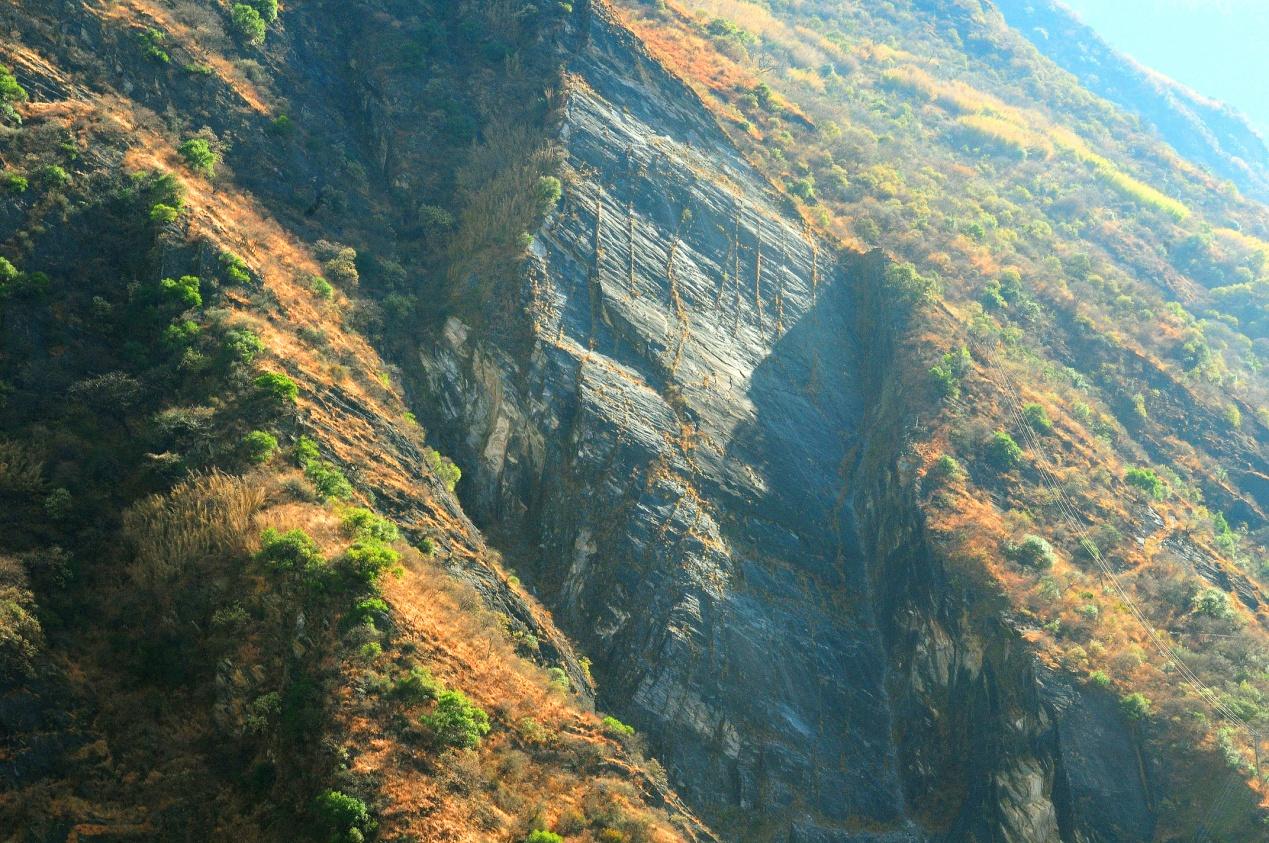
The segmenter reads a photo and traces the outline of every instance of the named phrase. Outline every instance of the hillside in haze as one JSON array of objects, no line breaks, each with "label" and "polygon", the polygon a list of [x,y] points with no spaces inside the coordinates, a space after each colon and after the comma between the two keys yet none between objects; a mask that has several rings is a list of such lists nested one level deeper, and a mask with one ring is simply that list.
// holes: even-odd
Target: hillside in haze
[{"label": "hillside in haze", "polygon": [[766,841],[824,843],[1261,840],[1268,831],[1269,541],[1269,215],[1264,145],[1234,116],[1124,61],[1054,4],[795,0],[290,0],[14,0],[0,10],[0,511],[0,841]]}]

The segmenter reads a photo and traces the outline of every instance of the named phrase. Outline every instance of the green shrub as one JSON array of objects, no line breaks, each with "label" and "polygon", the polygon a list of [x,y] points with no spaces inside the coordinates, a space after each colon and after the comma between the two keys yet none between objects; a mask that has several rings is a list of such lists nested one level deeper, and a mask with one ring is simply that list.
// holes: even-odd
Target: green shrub
[{"label": "green shrub", "polygon": [[148,28],[137,36],[144,56],[151,61],[162,64],[167,64],[171,61],[168,53],[162,49],[166,34],[154,28]]},{"label": "green shrub", "polygon": [[175,222],[179,217],[181,212],[180,209],[160,203],[157,203],[150,208],[150,220],[159,225],[167,225]]},{"label": "green shrub", "polygon": [[1191,603],[1192,610],[1195,614],[1218,619],[1227,619],[1234,616],[1227,593],[1215,588],[1205,588],[1193,596]]},{"label": "green shrub", "polygon": [[346,532],[357,539],[391,543],[399,540],[399,530],[393,522],[380,516],[368,509],[359,507],[348,510],[343,516],[342,525]]},{"label": "green shrub", "polygon": [[251,462],[258,464],[266,463],[272,459],[278,449],[278,441],[276,437],[265,431],[256,430],[249,433],[244,437],[242,445],[247,458]]},{"label": "green shrub", "polygon": [[42,505],[46,516],[55,521],[65,520],[72,513],[74,504],[73,498],[69,490],[63,487],[54,488],[44,499]]},{"label": "green shrub", "polygon": [[424,456],[429,466],[441,481],[447,490],[453,492],[461,477],[461,470],[453,461],[442,455],[434,449],[429,447],[424,449]]},{"label": "green shrub", "polygon": [[27,178],[16,172],[7,170],[0,174],[0,186],[7,192],[13,194],[19,194],[28,190],[29,186],[29,182]]},{"label": "green shrub", "polygon": [[20,119],[13,105],[24,102],[28,99],[27,92],[19,84],[7,66],[0,65],[0,117],[11,121],[20,123]]},{"label": "green shrub", "polygon": [[351,484],[339,468],[334,464],[325,460],[309,460],[304,466],[305,475],[314,486],[320,496],[326,500],[348,500],[353,496],[354,490]]},{"label": "green shrub", "polygon": [[278,572],[303,574],[324,570],[326,566],[326,561],[315,541],[303,530],[295,529],[282,533],[273,528],[268,528],[261,535],[261,549],[256,556],[257,561]]},{"label": "green shrub", "polygon": [[303,468],[310,462],[320,459],[320,451],[315,441],[311,438],[307,436],[300,436],[293,447],[292,454],[297,466]]},{"label": "green shrub", "polygon": [[247,4],[254,8],[267,25],[273,23],[278,18],[278,0],[247,0]]},{"label": "green shrub", "polygon": [[1012,561],[1029,568],[1048,569],[1057,561],[1057,555],[1050,543],[1043,538],[1035,535],[1026,535],[1020,543],[1009,545],[1006,549],[1006,556]]},{"label": "green shrub", "polygon": [[1154,500],[1163,500],[1167,495],[1167,485],[1154,470],[1147,468],[1134,468],[1127,469],[1125,480],[1131,485],[1144,491]]},{"label": "green shrub", "polygon": [[185,348],[192,344],[201,331],[201,327],[194,321],[186,319],[176,321],[165,328],[162,337],[162,343],[170,349],[177,350]]},{"label": "green shrub", "polygon": [[249,268],[244,260],[239,256],[231,252],[223,252],[219,257],[222,270],[228,280],[239,285],[250,285],[252,278]]},{"label": "green shrub", "polygon": [[437,680],[424,668],[420,666],[414,666],[408,672],[397,678],[392,687],[391,695],[407,705],[413,705],[425,703],[439,698],[443,691],[443,685]]},{"label": "green shrub", "polygon": [[938,485],[958,479],[964,476],[964,470],[958,461],[950,455],[943,454],[932,463],[925,476],[926,484]]},{"label": "green shrub", "polygon": [[1104,671],[1096,670],[1090,674],[1090,679],[1095,686],[1102,688],[1108,688],[1111,684],[1111,679]]},{"label": "green shrub", "polygon": [[226,331],[222,339],[221,352],[227,365],[241,365],[245,366],[251,364],[264,349],[264,343],[253,331],[247,328],[232,328]]},{"label": "green shrub", "polygon": [[1007,432],[999,431],[991,436],[986,446],[985,455],[988,462],[998,470],[1003,472],[1014,469],[1021,463],[1023,452],[1014,439]]},{"label": "green shrub", "polygon": [[280,137],[288,137],[294,134],[295,130],[295,125],[293,120],[286,114],[281,114],[270,122],[268,126],[268,130],[270,134]]},{"label": "green shrub", "polygon": [[530,832],[524,840],[524,843],[563,843],[564,838],[560,835],[550,831],[541,829],[537,829]]},{"label": "green shrub", "polygon": [[938,286],[935,280],[921,275],[912,263],[894,263],[887,267],[884,274],[883,285],[888,298],[906,309],[932,300],[937,293]]},{"label": "green shrub", "polygon": [[315,247],[318,253],[323,259],[323,269],[327,278],[343,288],[356,288],[359,284],[360,276],[356,265],[357,253],[353,248],[323,240],[318,242]]},{"label": "green shrub", "polygon": [[315,275],[310,278],[309,286],[313,293],[320,299],[328,301],[332,299],[334,295],[334,288],[324,277]]},{"label": "green shrub", "polygon": [[489,718],[483,710],[476,706],[460,691],[444,691],[440,696],[433,712],[420,718],[420,722],[431,734],[435,742],[441,747],[466,748],[475,748],[490,730]]},{"label": "green shrub", "polygon": [[51,189],[56,189],[64,187],[70,184],[71,178],[65,169],[56,164],[47,164],[36,170],[35,175],[38,182]]},{"label": "green shrub", "polygon": [[253,384],[260,396],[269,400],[286,405],[294,405],[298,397],[298,386],[290,377],[283,373],[267,372],[261,374],[254,379]]},{"label": "green shrub", "polygon": [[967,349],[963,346],[956,350],[948,352],[943,355],[940,362],[931,368],[929,373],[940,396],[956,400],[960,395],[962,381],[972,368],[972,359]]},{"label": "green shrub", "polygon": [[1120,711],[1131,720],[1136,721],[1143,720],[1151,715],[1151,701],[1141,693],[1135,692],[1123,696],[1120,700]]},{"label": "green shrub", "polygon": [[345,553],[341,561],[341,567],[355,581],[364,585],[373,585],[384,571],[399,567],[400,555],[394,550],[381,542],[370,540],[355,542]]},{"label": "green shrub", "polygon": [[211,146],[209,142],[202,138],[190,138],[183,142],[177,149],[191,170],[209,179],[215,177],[215,169],[219,161],[219,155]]},{"label": "green shrub", "polygon": [[10,587],[0,589],[0,677],[26,674],[33,671],[43,640],[43,631],[29,604],[29,593]]},{"label": "green shrub", "polygon": [[606,716],[602,718],[601,725],[604,732],[611,736],[621,738],[630,737],[635,734],[635,729],[627,724],[612,716]]},{"label": "green shrub", "polygon": [[562,196],[562,184],[558,178],[551,176],[542,176],[538,182],[537,188],[539,209],[541,213],[548,213],[556,208]]},{"label": "green shrub", "polygon": [[267,28],[267,24],[257,9],[244,3],[234,4],[231,10],[231,19],[233,30],[238,37],[249,44],[258,46],[264,44]]},{"label": "green shrub", "polygon": [[377,824],[371,817],[366,802],[338,791],[328,790],[316,798],[315,809],[319,820],[329,833],[334,843],[361,843],[377,829]]},{"label": "green shrub", "polygon": [[1025,423],[1037,433],[1045,434],[1053,431],[1053,424],[1044,407],[1037,403],[1027,403],[1023,408],[1022,414]]},{"label": "green shrub", "polygon": [[203,302],[200,290],[201,280],[196,276],[186,275],[178,279],[164,278],[159,283],[159,291],[161,299],[167,307],[176,312],[181,312],[202,307]]}]

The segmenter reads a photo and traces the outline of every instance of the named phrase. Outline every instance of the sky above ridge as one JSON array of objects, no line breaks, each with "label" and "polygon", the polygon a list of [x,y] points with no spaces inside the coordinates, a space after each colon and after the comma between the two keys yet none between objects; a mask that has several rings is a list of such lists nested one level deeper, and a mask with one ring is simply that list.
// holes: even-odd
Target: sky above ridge
[{"label": "sky above ridge", "polygon": [[1209,97],[1227,102],[1246,114],[1262,135],[1269,137],[1269,0],[1061,0],[1114,47],[1142,63]]}]

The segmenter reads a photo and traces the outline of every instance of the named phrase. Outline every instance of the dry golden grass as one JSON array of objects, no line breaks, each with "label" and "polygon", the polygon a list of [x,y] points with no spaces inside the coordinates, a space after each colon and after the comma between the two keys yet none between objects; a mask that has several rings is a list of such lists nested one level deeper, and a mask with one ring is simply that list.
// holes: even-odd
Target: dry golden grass
[{"label": "dry golden grass", "polygon": [[189,567],[209,557],[230,557],[245,553],[253,536],[253,516],[266,499],[258,478],[232,476],[219,471],[195,475],[179,483],[165,494],[153,495],[138,502],[124,512],[122,522],[124,536],[132,544],[135,556],[128,573],[136,584],[150,591],[159,591],[163,584],[181,576]]},{"label": "dry golden grass", "polygon": [[[558,827],[567,815],[584,815],[587,800],[595,800],[597,789],[626,816],[644,824],[648,843],[665,843],[683,839],[662,814],[648,809],[652,784],[616,741],[601,734],[597,716],[580,710],[570,696],[551,686],[545,671],[517,655],[498,618],[482,608],[480,597],[427,559],[407,553],[407,571],[400,579],[390,578],[383,582],[383,595],[394,608],[395,644],[412,650],[413,656],[448,687],[460,689],[491,714],[495,728],[476,751],[455,751],[419,762],[429,752],[387,732],[383,707],[368,707],[349,692],[340,696],[340,730],[357,750],[353,771],[376,779],[390,804],[381,819],[383,834],[416,835],[420,841],[476,841],[517,838],[526,832],[528,819],[536,814],[551,827]],[[383,656],[371,668],[391,670],[389,656]],[[589,832],[568,835],[570,840],[594,840]],[[536,725],[531,731],[520,725],[528,720]]]},{"label": "dry golden grass", "polygon": [[97,0],[88,7],[104,21],[108,21],[140,31],[145,28],[153,27],[165,33],[170,43],[178,43],[193,55],[197,61],[210,68],[226,87],[240,98],[245,106],[260,114],[269,114],[274,110],[268,105],[264,93],[232,63],[219,54],[202,48],[196,33],[174,16],[164,4],[150,0],[125,0],[118,2],[111,0]]}]

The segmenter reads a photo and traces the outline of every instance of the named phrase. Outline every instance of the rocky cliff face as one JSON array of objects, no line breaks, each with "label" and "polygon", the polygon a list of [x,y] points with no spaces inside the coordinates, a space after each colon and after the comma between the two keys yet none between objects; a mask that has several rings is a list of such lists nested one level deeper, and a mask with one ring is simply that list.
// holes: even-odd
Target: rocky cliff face
[{"label": "rocky cliff face", "polygon": [[1149,838],[1148,792],[1130,736],[1107,701],[1086,699],[1055,677],[1042,676],[1013,632],[1000,623],[977,624],[967,589],[952,583],[927,548],[897,460],[904,439],[882,303],[874,300],[884,266],[880,257],[832,253],[810,237],[761,177],[737,153],[704,107],[598,8],[576,15],[559,141],[566,153],[565,201],[546,222],[514,290],[521,314],[476,328],[455,318],[418,354],[422,382],[437,413],[429,420],[467,465],[463,500],[594,661],[604,703],[645,730],[682,791],[733,838],[808,841],[899,840],[1124,840]]}]

